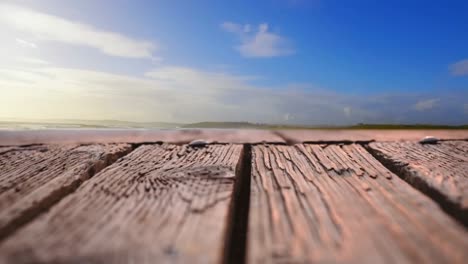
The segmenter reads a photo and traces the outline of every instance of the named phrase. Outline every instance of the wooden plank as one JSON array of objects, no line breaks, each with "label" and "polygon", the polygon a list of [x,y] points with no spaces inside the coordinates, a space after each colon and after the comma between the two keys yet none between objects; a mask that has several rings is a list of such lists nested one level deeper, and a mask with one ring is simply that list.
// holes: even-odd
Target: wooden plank
[{"label": "wooden plank", "polygon": [[437,144],[420,144],[416,142],[396,142],[374,143],[370,144],[369,147],[376,157],[389,167],[399,174],[405,180],[434,199],[448,212],[457,218],[466,226],[468,226],[468,141],[444,141]]},{"label": "wooden plank", "polygon": [[130,129],[120,130],[116,129],[110,130],[103,129],[89,130],[72,130],[16,131],[0,131],[0,145],[18,145],[35,144],[42,143],[54,144],[99,143],[109,143],[118,142],[135,143],[162,142],[178,144],[186,144],[194,140],[201,139],[211,142],[244,144],[242,143],[279,143],[326,142],[365,142],[374,140],[381,141],[419,140],[428,135],[436,136],[441,139],[468,139],[468,130],[382,130],[334,129],[288,130],[280,130],[276,131],[270,130],[235,129],[195,129],[173,130],[134,130]]},{"label": "wooden plank", "polygon": [[276,133],[281,136],[286,141],[290,143],[295,143],[312,142],[316,143],[323,142],[358,142],[381,141],[407,141],[409,140],[418,141],[427,136],[434,136],[440,139],[468,139],[468,130],[409,130],[401,129],[397,130],[369,129],[313,129],[309,130],[280,130]]},{"label": "wooden plank", "polygon": [[226,226],[231,196],[235,179],[235,171],[243,145],[210,145],[198,148],[170,145],[142,145],[121,160],[108,167],[81,186],[76,192],[64,199],[48,213],[43,215],[0,245],[0,262],[57,263],[151,263],[157,262],[192,263],[211,263],[221,260]]},{"label": "wooden plank", "polygon": [[283,139],[272,131],[268,130],[236,129],[194,129],[172,130],[139,130],[125,129],[121,130],[115,129],[109,130],[103,129],[75,130],[71,129],[69,130],[55,130],[11,131],[0,131],[0,145],[20,145],[44,143],[53,144],[100,143],[109,143],[118,142],[135,143],[162,142],[178,144],[187,144],[192,141],[201,139],[213,143],[260,143],[264,142],[275,143],[284,143]]},{"label": "wooden plank", "polygon": [[109,145],[68,145],[64,146],[44,145],[39,145],[24,147],[6,147],[0,148],[0,239],[15,231],[19,227],[77,188],[80,184],[111,163],[131,151],[131,146],[126,144],[111,144]]},{"label": "wooden plank", "polygon": [[252,174],[248,239],[248,262],[253,263],[465,263],[468,256],[468,238],[466,230],[449,216],[443,213],[435,203],[389,171],[369,154],[361,145],[303,145],[287,146],[261,145],[253,147],[252,156]]}]

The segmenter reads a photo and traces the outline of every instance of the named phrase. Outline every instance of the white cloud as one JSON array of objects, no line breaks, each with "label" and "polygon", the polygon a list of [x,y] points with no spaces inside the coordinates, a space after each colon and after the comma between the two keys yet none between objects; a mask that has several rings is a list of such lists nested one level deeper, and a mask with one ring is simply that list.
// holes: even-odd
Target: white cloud
[{"label": "white cloud", "polygon": [[464,59],[466,60],[462,60],[451,65],[450,68],[451,74],[455,76],[459,76],[468,75],[468,59]]},{"label": "white cloud", "polygon": [[[221,28],[226,31],[232,33],[240,34],[244,33],[244,31],[241,25],[239,24],[234,23],[230,22],[225,22],[221,24]],[[250,31],[250,24],[248,27],[246,24],[246,28],[247,26]]]},{"label": "white cloud", "polygon": [[243,57],[273,57],[290,55],[295,53],[289,40],[284,37],[269,31],[269,26],[265,22],[259,25],[256,31],[252,29],[252,25],[248,24],[243,25],[230,22],[225,22],[221,24],[221,28],[226,31],[234,34],[238,36],[241,42],[236,48]]},{"label": "white cloud", "polygon": [[350,107],[344,107],[343,109],[345,116],[350,117],[352,113],[352,108]]},{"label": "white cloud", "polygon": [[348,122],[343,112],[346,103],[340,102],[341,96],[321,91],[308,92],[294,88],[290,90],[287,86],[270,88],[252,85],[250,76],[242,76],[221,72],[211,72],[183,67],[158,67],[146,73],[144,77],[135,77],[85,70],[45,67],[40,68],[0,70],[0,87],[2,87],[2,96],[0,100],[0,112],[7,116],[19,118],[70,118],[93,119],[117,119],[135,121],[162,121],[185,122],[210,121],[242,121],[276,123],[325,123]]},{"label": "white cloud", "polygon": [[33,65],[45,65],[49,64],[49,62],[45,60],[33,57],[25,57],[24,56],[16,58],[17,61],[24,64]]},{"label": "white cloud", "polygon": [[[13,29],[23,34],[26,33],[35,38],[41,41],[51,41],[94,48],[99,50],[105,54],[113,56],[132,58],[153,58],[152,52],[157,47],[152,42],[133,39],[118,33],[101,30],[89,25],[46,14],[28,9],[16,6],[4,4],[0,4],[0,29],[5,26],[9,29]],[[18,43],[24,44],[31,43],[20,39],[16,39]]]},{"label": "white cloud", "polygon": [[437,106],[437,103],[441,100],[439,99],[428,99],[430,100],[425,100],[419,101],[413,106],[415,110],[420,111],[424,111],[432,109]]},{"label": "white cloud", "polygon": [[31,42],[18,38],[15,39],[15,40],[17,44],[23,47],[32,48],[37,48],[37,45],[35,43]]},{"label": "white cloud", "polygon": [[414,111],[415,102],[421,108],[426,108],[437,102],[421,103],[419,95],[369,96],[344,94],[318,88],[305,84],[295,84],[271,87],[256,85],[250,81],[253,77],[220,72],[205,71],[189,67],[167,66],[156,67],[142,76],[132,76],[95,71],[35,65],[34,67],[0,68],[0,88],[2,92],[0,99],[0,112],[3,117],[30,119],[112,119],[132,121],[159,121],[182,122],[217,121],[243,121],[269,123],[344,125],[359,123],[441,123],[459,124],[467,123],[467,116],[464,112],[466,94],[443,94],[435,109],[429,116],[426,112]]}]

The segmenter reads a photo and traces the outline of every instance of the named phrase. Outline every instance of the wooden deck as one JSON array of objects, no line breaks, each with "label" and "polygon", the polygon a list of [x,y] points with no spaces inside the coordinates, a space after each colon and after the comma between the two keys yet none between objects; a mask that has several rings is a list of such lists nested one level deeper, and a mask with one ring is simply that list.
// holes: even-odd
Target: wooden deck
[{"label": "wooden deck", "polygon": [[[63,131],[48,135],[42,132],[0,133],[0,263],[295,263],[465,263],[468,258],[468,131],[439,131],[385,132],[347,131],[242,131],[194,130],[157,132],[127,131],[101,132]],[[435,135],[442,139],[437,144],[423,145],[416,141],[425,135]],[[198,146],[186,144],[195,139],[202,139],[210,144]]]}]

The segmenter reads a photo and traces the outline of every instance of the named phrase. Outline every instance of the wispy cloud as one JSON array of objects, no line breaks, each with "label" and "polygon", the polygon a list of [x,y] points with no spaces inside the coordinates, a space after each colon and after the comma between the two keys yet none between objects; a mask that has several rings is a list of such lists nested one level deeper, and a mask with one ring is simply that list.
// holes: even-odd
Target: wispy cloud
[{"label": "wispy cloud", "polygon": [[271,57],[284,56],[294,54],[295,52],[290,41],[284,37],[269,31],[269,27],[267,23],[262,23],[255,28],[248,24],[243,25],[230,22],[225,22],[221,24],[221,28],[226,31],[234,34],[241,40],[241,44],[235,47],[243,57],[264,57],[262,58]]},{"label": "wispy cloud", "polygon": [[[44,41],[51,41],[94,48],[99,50],[105,54],[113,56],[132,58],[153,58],[153,52],[156,46],[153,42],[134,39],[118,33],[98,29],[90,25],[43,13],[17,6],[5,4],[0,4],[0,27],[7,27],[18,31],[22,33],[26,33],[39,40]],[[34,47],[32,43],[19,39],[15,40],[20,44],[27,45]]]},{"label": "wispy cloud", "polygon": [[439,99],[429,99],[427,100],[423,100],[419,101],[415,104],[414,105],[414,109],[418,111],[424,111],[432,109],[437,106],[437,103],[441,100]]},{"label": "wispy cloud", "polygon": [[17,61],[24,64],[33,65],[37,65],[42,66],[40,65],[45,65],[49,64],[49,62],[45,60],[33,57],[26,57],[22,56],[24,57],[19,57],[18,56]]},{"label": "wispy cloud", "polygon": [[140,76],[120,75],[96,71],[44,66],[28,69],[20,69],[0,70],[0,87],[5,88],[0,99],[0,112],[8,116],[22,118],[50,118],[117,119],[133,121],[161,121],[184,122],[213,121],[243,121],[273,123],[306,124],[325,124],[330,125],[364,123],[446,123],[453,124],[468,123],[468,116],[464,111],[466,94],[448,95],[441,95],[437,98],[446,96],[430,114],[414,110],[414,104],[426,109],[435,104],[435,100],[420,95],[366,96],[358,96],[315,88],[309,84],[267,87],[254,84],[249,76],[237,75],[224,72],[214,72],[185,67],[171,66],[157,67]]},{"label": "wispy cloud", "polygon": [[343,109],[345,116],[350,117],[352,113],[352,108],[350,107],[344,107]]},{"label": "wispy cloud", "polygon": [[450,71],[452,75],[457,76],[461,76],[468,75],[468,59],[466,59],[457,62],[451,65],[450,66]]},{"label": "wispy cloud", "polygon": [[37,48],[37,45],[35,43],[31,42],[18,38],[15,39],[15,40],[17,44],[23,47],[32,48]]}]

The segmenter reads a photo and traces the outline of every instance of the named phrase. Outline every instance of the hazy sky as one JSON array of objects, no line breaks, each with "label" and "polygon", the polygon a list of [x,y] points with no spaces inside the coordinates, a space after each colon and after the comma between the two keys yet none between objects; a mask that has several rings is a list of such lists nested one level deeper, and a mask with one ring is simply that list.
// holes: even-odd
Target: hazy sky
[{"label": "hazy sky", "polygon": [[468,124],[468,1],[405,1],[279,0],[244,1],[168,0],[0,0],[0,118],[46,119],[111,119],[133,121],[195,122],[200,121],[242,121],[296,124],[411,123]]}]

